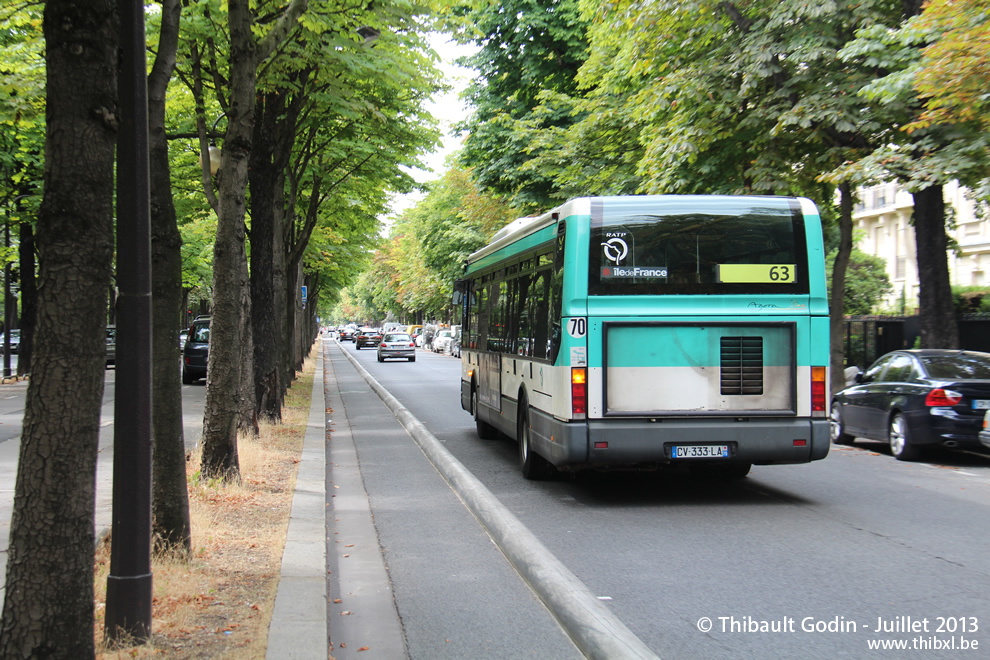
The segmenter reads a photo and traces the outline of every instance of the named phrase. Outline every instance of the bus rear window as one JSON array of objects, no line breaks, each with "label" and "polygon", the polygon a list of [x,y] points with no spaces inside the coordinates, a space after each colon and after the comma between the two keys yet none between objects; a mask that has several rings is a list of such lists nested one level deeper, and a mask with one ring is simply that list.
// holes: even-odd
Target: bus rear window
[{"label": "bus rear window", "polygon": [[634,198],[594,199],[591,211],[589,295],[659,295],[784,293],[808,293],[807,253],[803,219],[797,200],[781,198],[738,197],[670,197],[651,201],[648,207]]}]

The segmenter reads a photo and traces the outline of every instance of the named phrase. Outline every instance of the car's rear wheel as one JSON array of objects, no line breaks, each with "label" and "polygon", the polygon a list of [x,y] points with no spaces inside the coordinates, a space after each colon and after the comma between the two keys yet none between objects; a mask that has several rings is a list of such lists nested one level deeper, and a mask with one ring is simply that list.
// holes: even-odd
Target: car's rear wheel
[{"label": "car's rear wheel", "polygon": [[408,358],[408,361],[411,362],[415,362],[416,360],[415,356]]},{"label": "car's rear wheel", "polygon": [[383,356],[379,354],[377,357],[378,362],[384,362],[384,358]]},{"label": "car's rear wheel", "polygon": [[921,448],[911,442],[909,429],[906,418],[900,413],[895,413],[891,419],[888,434],[889,443],[891,452],[897,460],[912,461],[920,457],[921,452]]},{"label": "car's rear wheel", "polygon": [[187,373],[185,369],[182,370],[182,384],[193,384],[196,379],[191,376]]},{"label": "car's rear wheel", "polygon": [[829,422],[830,422],[830,434],[832,442],[839,445],[849,445],[853,444],[855,438],[845,432],[841,416],[841,405],[837,401],[832,403]]}]

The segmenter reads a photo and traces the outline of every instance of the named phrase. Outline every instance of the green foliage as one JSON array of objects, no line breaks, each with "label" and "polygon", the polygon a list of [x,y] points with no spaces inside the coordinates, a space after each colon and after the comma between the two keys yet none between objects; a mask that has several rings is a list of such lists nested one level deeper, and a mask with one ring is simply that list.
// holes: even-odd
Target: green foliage
[{"label": "green foliage", "polygon": [[204,213],[194,217],[187,217],[184,223],[179,226],[182,241],[181,245],[183,289],[195,298],[211,300],[212,260],[216,230],[216,216]]},{"label": "green foliage", "polygon": [[953,286],[952,289],[954,307],[957,314],[978,313],[990,313],[990,287],[982,286],[973,286],[957,287]]},{"label": "green foliage", "polygon": [[913,81],[914,88],[924,100],[925,110],[912,127],[924,128],[932,124],[979,123],[984,131],[990,127],[990,101],[986,93],[986,84],[990,76],[990,3],[986,0],[929,0],[922,14],[912,21],[919,30],[939,35],[937,39],[925,48]]},{"label": "green foliage", "polygon": [[0,8],[0,203],[6,212],[6,221],[12,224],[32,220],[41,198],[45,136],[45,91],[46,79],[43,35],[42,30],[42,6],[34,3],[14,1]]},{"label": "green foliage", "polygon": [[933,44],[938,44],[946,25],[940,21],[925,20],[923,14],[908,16],[898,14],[886,22],[858,29],[855,38],[839,51],[838,55],[842,62],[881,72],[859,88],[859,95],[870,103],[870,109],[881,121],[877,147],[857,161],[844,165],[843,172],[876,179],[897,180],[912,192],[957,180],[971,186],[983,179],[989,165],[990,145],[987,134],[971,122],[940,124],[931,122],[916,88],[925,65],[924,55]]},{"label": "green foliage", "polygon": [[[849,315],[864,315],[872,313],[874,310],[893,289],[886,271],[886,261],[881,258],[853,249],[847,269],[844,299],[844,314]],[[832,278],[832,269],[837,251],[832,249],[826,257],[826,282],[831,288]]]},{"label": "green foliage", "polygon": [[478,70],[479,76],[465,94],[475,109],[474,115],[460,127],[467,135],[460,161],[473,169],[473,176],[480,186],[507,200],[510,205],[530,211],[548,208],[561,196],[553,181],[553,171],[525,166],[532,157],[531,142],[534,132],[559,130],[574,122],[572,114],[536,110],[541,94],[546,92],[570,96],[577,91],[576,74],[586,55],[585,23],[579,13],[577,0],[509,0],[497,3],[479,3],[468,19],[477,27],[472,37],[480,49],[463,63]]},{"label": "green foliage", "polygon": [[509,222],[515,214],[493,197],[480,191],[470,178],[469,171],[454,169],[429,186],[427,196],[395,222],[389,237],[375,253],[368,280],[361,289],[351,290],[351,302],[364,301],[364,309],[375,309],[380,318],[389,311],[399,318],[410,313],[421,313],[427,318],[445,318],[449,310],[453,282],[462,272],[464,260],[473,252],[487,244],[494,232]]},{"label": "green foliage", "polygon": [[[285,224],[285,250],[293,258],[301,258],[306,273],[318,276],[321,307],[339,300],[341,289],[353,283],[368,264],[391,193],[409,191],[415,184],[404,168],[419,166],[418,155],[434,146],[440,134],[435,121],[424,109],[426,100],[443,85],[425,38],[435,21],[427,7],[408,3],[376,3],[362,7],[340,2],[311,3],[290,36],[258,69],[258,98],[276,111],[278,151],[270,156],[281,169],[274,196]],[[176,83],[170,87],[167,114],[170,135],[183,136],[170,143],[179,224],[196,224],[183,230],[192,244],[185,249],[187,286],[208,286],[210,252],[203,249],[204,214],[211,214],[202,186],[197,133],[199,127],[223,149],[229,70],[225,2],[201,0],[184,9]],[[271,17],[261,7],[255,29],[259,38],[282,8],[273,8]],[[364,44],[356,29],[373,24],[382,34],[373,45]]]}]

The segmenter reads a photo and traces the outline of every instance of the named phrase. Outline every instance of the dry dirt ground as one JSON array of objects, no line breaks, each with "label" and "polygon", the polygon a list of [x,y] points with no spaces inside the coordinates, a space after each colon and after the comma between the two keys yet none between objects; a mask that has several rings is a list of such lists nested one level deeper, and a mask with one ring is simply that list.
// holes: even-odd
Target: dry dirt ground
[{"label": "dry dirt ground", "polygon": [[97,551],[94,574],[96,592],[94,633],[100,658],[160,657],[175,658],[264,658],[301,449],[310,406],[315,360],[309,359],[287,393],[282,425],[263,425],[259,438],[240,436],[237,444],[242,481],[238,485],[200,479],[198,451],[186,456],[193,552],[188,559],[162,556],[153,557],[152,637],[148,643],[107,648],[103,643],[105,592],[110,560],[110,543],[104,543]]}]

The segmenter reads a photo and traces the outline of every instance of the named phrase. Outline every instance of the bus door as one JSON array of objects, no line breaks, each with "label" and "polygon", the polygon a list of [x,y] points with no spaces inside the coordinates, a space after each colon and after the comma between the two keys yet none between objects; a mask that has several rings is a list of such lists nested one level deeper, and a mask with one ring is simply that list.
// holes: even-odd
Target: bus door
[{"label": "bus door", "polygon": [[487,328],[486,345],[479,355],[479,376],[478,380],[479,394],[479,401],[496,410],[501,412],[501,356],[505,322],[503,308],[503,302],[505,282],[495,281],[485,285],[487,295],[487,299],[484,303],[487,309]]},{"label": "bus door", "polygon": [[479,356],[479,377],[478,381],[479,393],[479,401],[500,412],[501,400],[501,354],[492,352],[480,352]]}]

